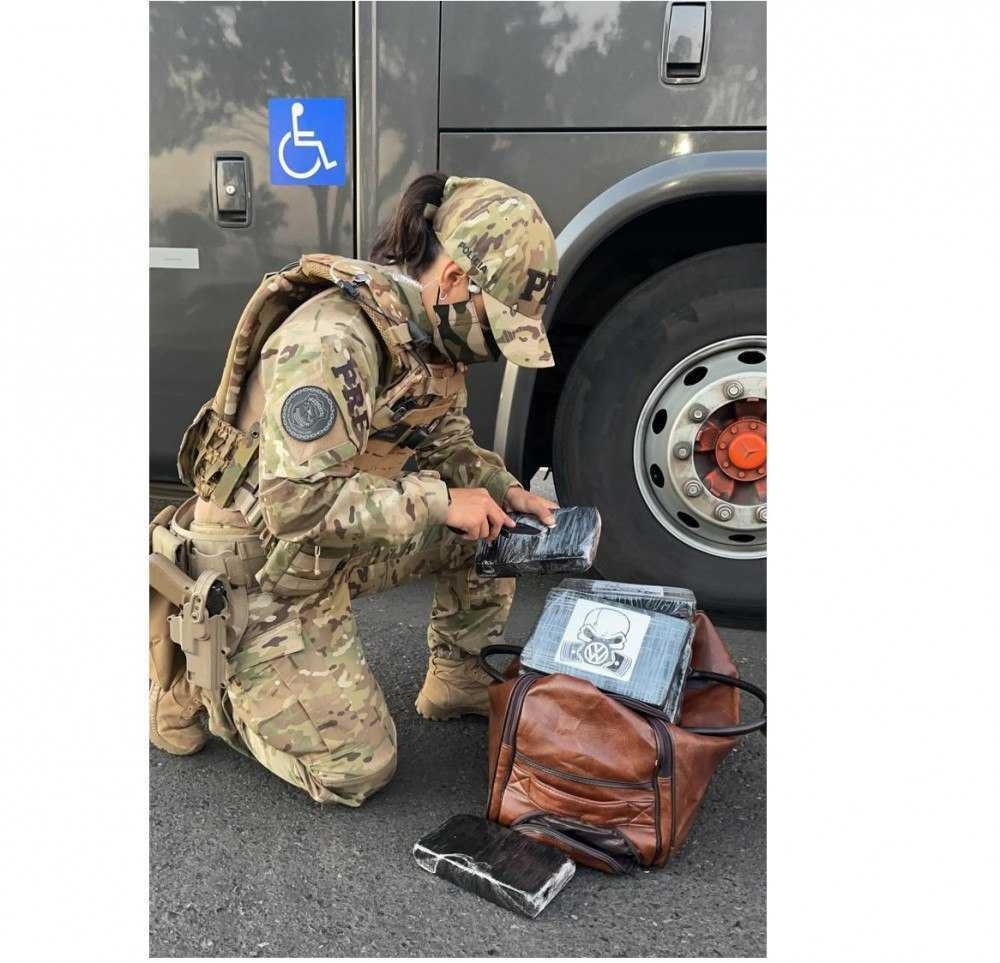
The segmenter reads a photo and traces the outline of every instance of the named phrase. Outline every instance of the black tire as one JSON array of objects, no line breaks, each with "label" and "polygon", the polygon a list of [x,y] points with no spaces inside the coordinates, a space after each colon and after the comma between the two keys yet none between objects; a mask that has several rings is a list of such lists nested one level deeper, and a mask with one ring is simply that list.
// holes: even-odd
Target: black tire
[{"label": "black tire", "polygon": [[742,335],[762,335],[766,329],[766,245],[752,244],[714,250],[679,262],[653,275],[615,304],[587,340],[576,359],[562,391],[555,423],[553,465],[557,490],[562,504],[597,505],[603,517],[603,531],[596,566],[601,575],[613,579],[690,587],[706,610],[743,618],[761,618],[766,604],[766,559],[722,559],[682,543],[658,522],[641,496],[633,469],[633,440],[641,409],[656,383],[680,360],[707,344]]}]

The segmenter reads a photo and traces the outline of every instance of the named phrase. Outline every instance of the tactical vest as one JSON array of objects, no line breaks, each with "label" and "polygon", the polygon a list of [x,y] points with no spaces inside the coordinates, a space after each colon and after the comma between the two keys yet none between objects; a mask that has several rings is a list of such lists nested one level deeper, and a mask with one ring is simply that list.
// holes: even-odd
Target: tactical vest
[{"label": "tactical vest", "polygon": [[[411,314],[419,310],[419,296],[387,276],[376,264],[321,254],[304,255],[297,264],[265,277],[245,307],[237,324],[215,396],[203,406],[183,436],[178,457],[178,476],[200,496],[220,508],[238,510],[253,529],[263,525],[258,493],[259,423],[242,432],[235,423],[247,381],[269,337],[298,307],[328,287],[335,286],[365,313],[386,351],[393,376],[376,398],[366,449],[344,462],[345,466],[396,479],[430,428],[448,411],[465,404],[464,365],[428,363],[413,350],[412,335],[399,303],[401,296]],[[262,572],[288,568],[295,556],[313,547],[264,538],[269,559]],[[273,574],[263,581],[263,588],[277,584]],[[327,551],[316,548],[316,568]]]}]

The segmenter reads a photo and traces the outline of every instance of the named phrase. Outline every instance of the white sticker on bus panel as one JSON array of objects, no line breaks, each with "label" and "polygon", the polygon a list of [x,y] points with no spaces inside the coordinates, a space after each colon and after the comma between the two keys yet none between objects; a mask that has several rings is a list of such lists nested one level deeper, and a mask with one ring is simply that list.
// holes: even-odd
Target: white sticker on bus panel
[{"label": "white sticker on bus panel", "polygon": [[199,269],[199,249],[195,248],[167,247],[150,247],[150,268],[185,269]]}]

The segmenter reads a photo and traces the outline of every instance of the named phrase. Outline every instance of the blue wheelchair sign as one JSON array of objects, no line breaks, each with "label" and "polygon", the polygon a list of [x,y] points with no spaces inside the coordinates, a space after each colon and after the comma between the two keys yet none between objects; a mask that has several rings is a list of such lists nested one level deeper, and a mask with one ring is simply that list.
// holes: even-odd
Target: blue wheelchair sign
[{"label": "blue wheelchair sign", "polygon": [[345,102],[344,98],[291,98],[269,100],[270,180],[272,184],[291,185],[344,185],[346,176],[346,125]]}]

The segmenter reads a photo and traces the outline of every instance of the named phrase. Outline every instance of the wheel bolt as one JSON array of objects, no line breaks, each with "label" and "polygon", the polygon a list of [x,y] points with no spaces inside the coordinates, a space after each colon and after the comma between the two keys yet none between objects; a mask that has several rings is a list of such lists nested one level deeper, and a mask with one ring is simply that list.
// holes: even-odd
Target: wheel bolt
[{"label": "wheel bolt", "polygon": [[765,524],[767,520],[767,505],[761,505],[756,509],[755,514],[756,520]]},{"label": "wheel bolt", "polygon": [[727,504],[719,504],[714,511],[714,516],[719,520],[725,522],[732,520],[735,514],[732,506]]},{"label": "wheel bolt", "polygon": [[680,443],[675,446],[674,451],[675,457],[682,460],[690,457],[691,453],[691,447],[686,443]]},{"label": "wheel bolt", "polygon": [[690,409],[689,416],[692,421],[697,422],[703,421],[707,416],[707,409],[700,405],[696,405]]},{"label": "wheel bolt", "polygon": [[697,497],[703,493],[703,487],[697,480],[688,480],[683,487],[684,492],[688,497],[693,498]]},{"label": "wheel bolt", "polygon": [[741,397],[744,393],[744,386],[738,380],[724,385],[724,392],[727,397],[733,399]]}]

